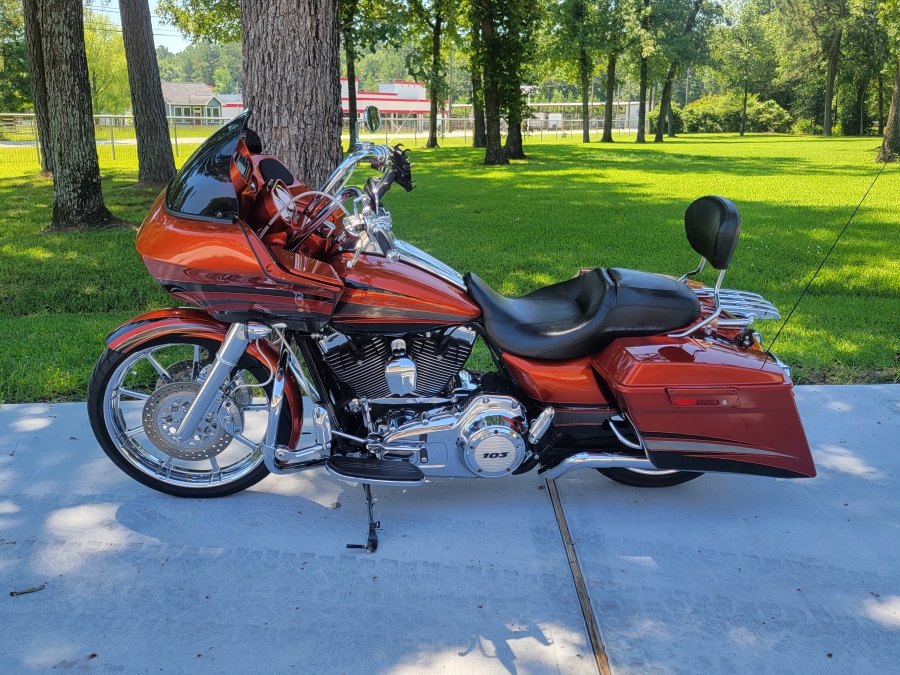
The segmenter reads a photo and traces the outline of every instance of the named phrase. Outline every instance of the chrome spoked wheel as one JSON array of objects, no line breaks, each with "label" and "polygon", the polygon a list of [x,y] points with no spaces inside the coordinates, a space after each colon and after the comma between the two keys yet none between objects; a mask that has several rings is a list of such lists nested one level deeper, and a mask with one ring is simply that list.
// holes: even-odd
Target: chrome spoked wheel
[{"label": "chrome spoked wheel", "polygon": [[263,462],[262,444],[268,423],[268,394],[258,378],[268,376],[267,369],[238,366],[231,374],[237,389],[224,401],[217,415],[209,415],[187,441],[179,441],[174,434],[180,421],[195,396],[214,358],[217,345],[197,342],[159,344],[130,353],[114,365],[103,389],[102,416],[106,432],[119,457],[128,465],[156,483],[199,492],[202,488],[223,487],[240,483],[259,470]]}]

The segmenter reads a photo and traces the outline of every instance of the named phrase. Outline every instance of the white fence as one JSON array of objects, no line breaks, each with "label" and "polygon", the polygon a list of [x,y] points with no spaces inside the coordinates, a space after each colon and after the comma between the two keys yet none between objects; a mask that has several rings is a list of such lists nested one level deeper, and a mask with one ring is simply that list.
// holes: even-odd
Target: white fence
[{"label": "white fence", "polygon": [[[34,114],[0,113],[0,176],[34,172],[40,168],[41,149]],[[530,117],[523,122],[523,133],[533,139],[581,140],[583,124],[580,103],[536,103],[530,105]],[[137,152],[133,117],[124,115],[96,115],[94,119],[95,142],[100,163],[137,161]],[[174,154],[178,158],[186,158],[218,128],[231,118],[168,117],[168,126]],[[394,143],[402,139],[414,147],[428,135],[430,126],[429,116],[382,115],[382,129],[374,136],[363,134],[364,138]],[[449,118],[442,113],[438,120],[438,134],[443,138],[458,138],[464,145],[470,141],[474,127],[471,105],[455,105]],[[616,102],[614,110],[613,130],[621,134],[633,132],[637,125],[637,102]],[[588,124],[593,139],[603,128],[603,104],[592,104]],[[344,120],[344,134],[346,140],[348,122]],[[504,122],[501,126],[502,133],[507,133]]]},{"label": "white fence", "polygon": [[[21,167],[24,172],[39,167],[42,149],[38,137],[35,116],[31,114],[0,114],[0,165]],[[116,115],[96,115],[94,119],[94,131],[98,156],[101,162],[125,160],[136,160],[137,155],[135,131],[132,116]],[[176,157],[187,157],[229,118],[168,117],[169,134]]]}]

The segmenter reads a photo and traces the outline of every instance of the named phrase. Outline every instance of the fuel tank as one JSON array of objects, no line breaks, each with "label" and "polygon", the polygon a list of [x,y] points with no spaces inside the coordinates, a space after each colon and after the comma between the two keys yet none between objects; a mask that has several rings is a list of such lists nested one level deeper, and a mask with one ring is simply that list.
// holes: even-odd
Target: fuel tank
[{"label": "fuel tank", "polygon": [[464,289],[415,265],[400,260],[391,264],[382,256],[362,254],[354,266],[349,267],[353,254],[345,251],[329,261],[344,285],[343,291],[332,317],[333,326],[344,332],[371,332],[406,333],[468,323],[480,316],[481,310],[470,298]]}]

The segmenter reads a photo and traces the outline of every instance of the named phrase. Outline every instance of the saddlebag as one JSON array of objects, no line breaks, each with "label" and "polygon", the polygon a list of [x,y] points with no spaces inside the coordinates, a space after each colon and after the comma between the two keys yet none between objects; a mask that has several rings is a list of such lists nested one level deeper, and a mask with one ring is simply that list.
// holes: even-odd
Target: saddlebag
[{"label": "saddlebag", "polygon": [[814,477],[816,473],[808,443],[794,399],[790,377],[774,358],[757,349],[747,349],[723,342],[661,336],[650,338],[625,338],[616,340],[592,360],[592,365],[613,391],[619,408],[637,431],[651,461],[657,468],[689,471],[742,473],[776,477]]}]

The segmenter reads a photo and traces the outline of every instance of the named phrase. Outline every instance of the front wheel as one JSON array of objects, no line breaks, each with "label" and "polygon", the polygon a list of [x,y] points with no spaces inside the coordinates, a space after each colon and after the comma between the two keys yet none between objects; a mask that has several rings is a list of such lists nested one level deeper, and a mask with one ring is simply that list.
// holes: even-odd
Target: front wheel
[{"label": "front wheel", "polygon": [[[88,389],[88,410],[92,429],[103,450],[116,465],[132,478],[160,492],[181,497],[216,497],[229,495],[250,487],[268,475],[262,449],[268,424],[269,368],[245,353],[232,372],[232,382],[238,385],[225,401],[216,416],[209,416],[188,441],[181,441],[173,434],[197,392],[222,342],[169,334],[125,353],[106,349],[93,370]],[[289,442],[292,412],[286,400],[279,420],[278,443]]]},{"label": "front wheel", "polygon": [[611,468],[609,469],[597,469],[600,473],[614,481],[633,487],[654,488],[675,486],[699,478],[703,473],[672,470],[631,469],[623,468]]}]

